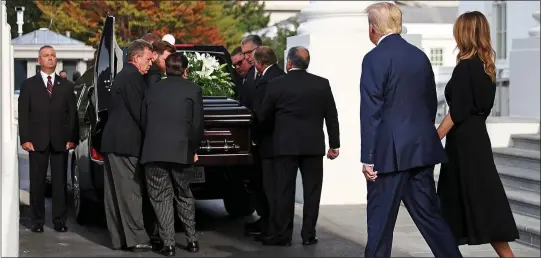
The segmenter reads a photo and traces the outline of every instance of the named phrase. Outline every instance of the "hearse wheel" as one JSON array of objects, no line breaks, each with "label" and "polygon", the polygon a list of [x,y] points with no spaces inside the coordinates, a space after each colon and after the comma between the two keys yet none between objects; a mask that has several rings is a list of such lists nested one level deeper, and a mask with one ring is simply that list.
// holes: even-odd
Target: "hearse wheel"
[{"label": "hearse wheel", "polygon": [[244,184],[233,186],[225,193],[223,200],[224,206],[229,215],[234,218],[247,216],[253,214],[255,209],[251,205],[249,193],[248,193]]},{"label": "hearse wheel", "polygon": [[75,213],[76,221],[80,224],[85,224],[90,222],[92,213],[89,206],[91,201],[81,195],[80,185],[79,178],[79,167],[78,162],[74,154],[72,157],[72,165],[71,167],[72,171],[71,176],[71,180],[73,196],[73,205]]}]

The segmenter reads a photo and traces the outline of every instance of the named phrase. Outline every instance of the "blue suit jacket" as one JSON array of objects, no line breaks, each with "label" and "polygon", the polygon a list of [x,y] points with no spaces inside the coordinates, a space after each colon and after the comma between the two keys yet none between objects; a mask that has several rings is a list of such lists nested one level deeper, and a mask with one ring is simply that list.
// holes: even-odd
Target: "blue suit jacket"
[{"label": "blue suit jacket", "polygon": [[394,34],[386,37],[372,50],[363,58],[361,81],[360,85],[361,97],[360,115],[361,121],[361,163],[374,164],[374,170],[380,174],[446,162],[446,158],[443,147],[434,124],[437,111],[437,97],[433,71],[430,62],[427,57],[421,50],[405,41],[401,36]]}]

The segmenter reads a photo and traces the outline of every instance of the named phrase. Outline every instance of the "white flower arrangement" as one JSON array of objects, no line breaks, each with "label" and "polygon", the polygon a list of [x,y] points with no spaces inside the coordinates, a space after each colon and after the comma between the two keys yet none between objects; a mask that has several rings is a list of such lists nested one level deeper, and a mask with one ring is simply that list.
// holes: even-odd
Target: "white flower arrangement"
[{"label": "white flower arrangement", "polygon": [[220,65],[219,61],[214,57],[207,53],[191,52],[184,52],[184,54],[187,58],[189,62],[187,79],[199,85],[202,89],[203,96],[222,96],[231,97],[234,93],[233,89],[234,85],[232,77],[226,69],[227,63]]}]

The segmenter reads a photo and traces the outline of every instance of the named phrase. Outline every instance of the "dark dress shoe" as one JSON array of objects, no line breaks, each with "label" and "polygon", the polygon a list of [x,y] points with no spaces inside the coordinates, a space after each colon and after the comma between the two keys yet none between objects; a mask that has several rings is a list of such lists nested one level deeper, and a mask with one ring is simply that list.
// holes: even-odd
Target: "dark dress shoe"
[{"label": "dark dress shoe", "polygon": [[42,233],[44,232],[43,225],[41,224],[34,224],[31,229],[32,232],[37,233]]},{"label": "dark dress shoe", "polygon": [[313,245],[318,243],[318,239],[317,237],[313,237],[306,240],[303,240],[302,244],[306,246],[309,245]]},{"label": "dark dress shoe", "polygon": [[267,239],[271,239],[273,237],[266,235],[268,234],[262,234],[254,236],[254,240],[258,242],[263,242]]},{"label": "dark dress shoe", "polygon": [[246,224],[245,227],[245,235],[248,236],[252,236],[259,235],[262,233],[262,229],[261,224],[262,224],[261,219],[254,222]]},{"label": "dark dress shoe", "polygon": [[186,249],[187,251],[192,253],[199,252],[199,245],[198,241],[194,241],[192,242],[188,242]]},{"label": "dark dress shoe", "polygon": [[175,256],[175,246],[166,246],[162,248],[159,252],[161,255],[166,256]]},{"label": "dark dress shoe", "polygon": [[151,243],[143,243],[129,248],[130,251],[135,252],[144,252],[148,251],[153,250],[153,247]]},{"label": "dark dress shoe", "polygon": [[54,225],[54,230],[58,232],[66,232],[68,231],[68,227],[63,223],[59,223]]},{"label": "dark dress shoe", "polygon": [[154,251],[158,251],[162,249],[167,246],[164,246],[164,242],[159,239],[160,240],[156,239],[151,239],[150,242],[151,246],[152,244],[152,248]]},{"label": "dark dress shoe", "polygon": [[274,238],[270,237],[271,238],[265,238],[262,243],[264,244],[262,245],[273,246],[282,246],[287,247],[291,246],[291,240]]}]

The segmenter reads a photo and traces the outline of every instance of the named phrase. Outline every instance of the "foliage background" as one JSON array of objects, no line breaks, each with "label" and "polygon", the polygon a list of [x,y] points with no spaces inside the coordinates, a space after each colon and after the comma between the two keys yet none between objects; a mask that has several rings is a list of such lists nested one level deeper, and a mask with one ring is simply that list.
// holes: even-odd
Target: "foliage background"
[{"label": "foliage background", "polygon": [[[23,32],[28,33],[43,27],[64,35],[70,30],[71,37],[95,47],[99,44],[100,33],[106,14],[114,15],[116,19],[116,37],[120,46],[124,46],[131,41],[139,38],[148,32],[152,32],[162,36],[168,33],[174,35],[178,43],[184,43],[218,45],[225,45],[230,52],[238,45],[244,35],[274,25],[269,23],[269,14],[264,11],[264,3],[260,1],[242,1],[236,0],[214,1],[175,1],[141,0],[118,1],[112,0],[11,0],[6,1],[8,16],[8,22],[11,26],[12,38],[17,38],[16,6],[25,6]],[[280,24],[276,37],[271,38],[262,36],[264,44],[273,48],[279,59],[279,64],[283,66],[283,58],[287,37],[295,34],[294,30]],[[294,19],[287,22],[296,25],[295,30],[298,25]]]}]

